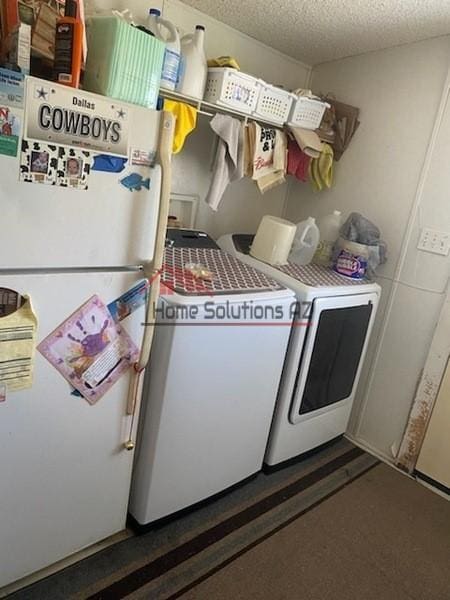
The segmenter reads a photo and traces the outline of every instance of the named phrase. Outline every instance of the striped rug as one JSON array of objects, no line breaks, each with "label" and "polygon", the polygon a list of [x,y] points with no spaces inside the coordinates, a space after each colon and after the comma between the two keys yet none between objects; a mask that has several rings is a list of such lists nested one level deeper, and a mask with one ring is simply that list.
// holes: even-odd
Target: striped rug
[{"label": "striped rug", "polygon": [[65,600],[73,598],[79,600],[147,599],[167,600],[176,598],[253,547],[257,545],[331,496],[376,465],[376,459],[342,439],[297,463],[271,473],[261,473],[252,480],[193,510],[154,527],[145,533],[133,536],[10,596],[14,600]]}]

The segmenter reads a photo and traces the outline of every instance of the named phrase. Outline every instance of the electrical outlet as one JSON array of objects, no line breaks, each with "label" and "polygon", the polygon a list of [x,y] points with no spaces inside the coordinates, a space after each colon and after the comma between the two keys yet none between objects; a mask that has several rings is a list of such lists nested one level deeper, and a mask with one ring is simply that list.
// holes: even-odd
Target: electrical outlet
[{"label": "electrical outlet", "polygon": [[447,256],[450,250],[450,233],[435,230],[427,228],[423,228],[421,234],[417,248],[423,251],[441,255]]}]

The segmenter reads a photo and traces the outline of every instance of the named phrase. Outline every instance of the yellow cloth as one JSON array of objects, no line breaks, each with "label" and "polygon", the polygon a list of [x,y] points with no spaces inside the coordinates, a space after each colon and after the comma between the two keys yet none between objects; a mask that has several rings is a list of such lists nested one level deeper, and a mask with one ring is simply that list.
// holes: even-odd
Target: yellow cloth
[{"label": "yellow cloth", "polygon": [[222,56],[212,59],[208,59],[207,63],[208,67],[224,67],[235,68],[236,70],[240,70],[240,66],[234,58],[229,56]]},{"label": "yellow cloth", "polygon": [[322,145],[322,152],[318,158],[311,160],[309,170],[310,178],[314,188],[318,191],[320,191],[325,188],[330,188],[333,182],[333,169],[334,155],[332,147],[328,144],[324,143]]},{"label": "yellow cloth", "polygon": [[164,104],[164,110],[172,112],[176,119],[173,144],[172,152],[175,154],[179,153],[182,149],[186,138],[196,126],[197,120],[197,109],[184,103],[165,99]]}]

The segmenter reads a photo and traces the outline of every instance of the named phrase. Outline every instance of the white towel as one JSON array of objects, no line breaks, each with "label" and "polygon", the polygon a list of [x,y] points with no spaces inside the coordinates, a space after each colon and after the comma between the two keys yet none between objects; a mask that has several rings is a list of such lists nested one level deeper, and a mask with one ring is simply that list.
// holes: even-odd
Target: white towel
[{"label": "white towel", "polygon": [[244,169],[243,160],[244,133],[243,124],[239,120],[227,115],[216,114],[210,122],[211,127],[218,137],[218,141],[213,164],[213,173],[210,185],[205,201],[210,205],[213,210],[217,211],[219,205],[226,188],[230,182],[240,180],[243,176]]}]

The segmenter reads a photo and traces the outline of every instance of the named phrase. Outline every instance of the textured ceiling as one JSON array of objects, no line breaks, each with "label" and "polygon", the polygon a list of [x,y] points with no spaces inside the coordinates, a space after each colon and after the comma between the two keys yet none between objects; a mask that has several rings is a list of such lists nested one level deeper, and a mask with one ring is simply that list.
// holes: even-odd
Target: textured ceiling
[{"label": "textured ceiling", "polygon": [[306,63],[313,64],[450,33],[450,0],[240,0],[182,0],[187,4],[280,51]]}]

